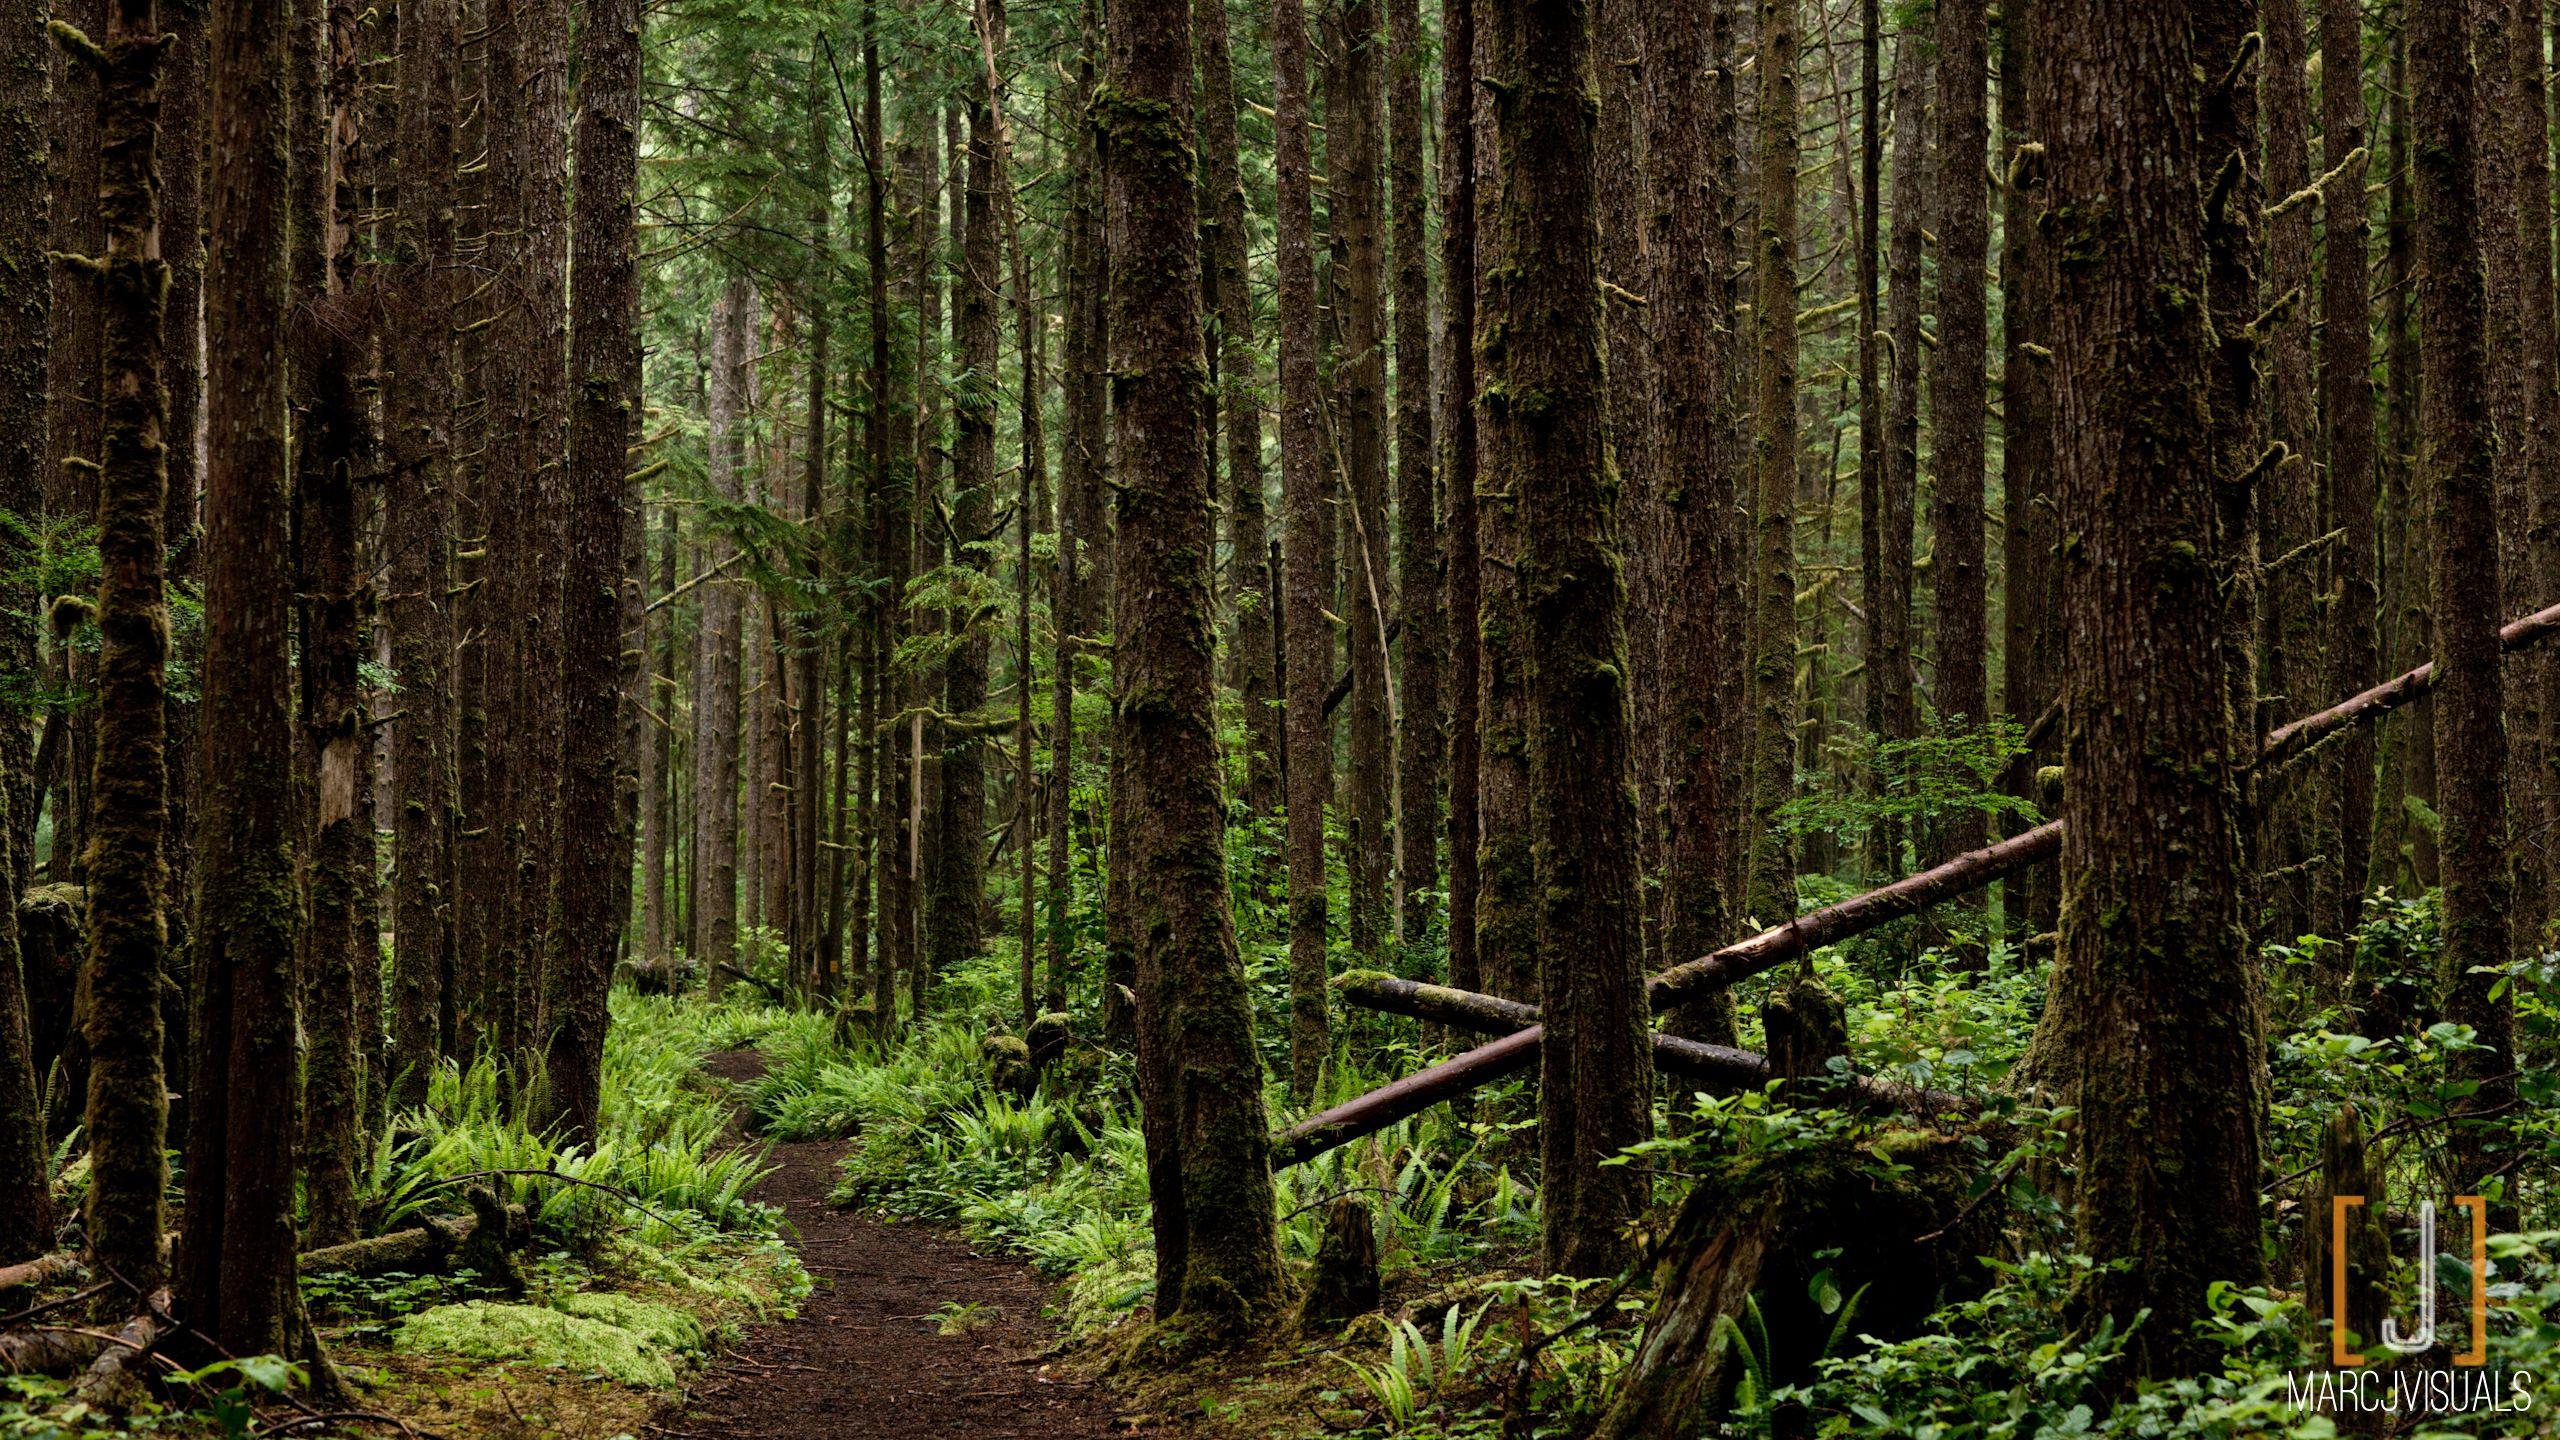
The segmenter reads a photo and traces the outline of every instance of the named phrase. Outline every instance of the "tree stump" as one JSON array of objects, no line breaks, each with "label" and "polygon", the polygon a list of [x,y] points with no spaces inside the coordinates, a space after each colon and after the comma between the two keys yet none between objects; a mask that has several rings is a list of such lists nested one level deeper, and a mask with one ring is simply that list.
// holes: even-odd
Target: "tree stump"
[{"label": "tree stump", "polygon": [[1332,1202],[1300,1314],[1301,1328],[1311,1333],[1330,1333],[1357,1317],[1376,1310],[1380,1302],[1380,1275],[1374,1221],[1367,1203],[1345,1195]]},{"label": "tree stump", "polygon": [[[2324,1338],[2333,1319],[2344,1319],[2351,1334],[2345,1344],[2351,1350],[2374,1344],[2385,1312],[2381,1286],[2389,1265],[2382,1175],[2367,1164],[2365,1127],[2355,1106],[2347,1102],[2333,1114],[2323,1138],[2321,1170],[2305,1205],[2303,1272],[2307,1310],[2324,1326]],[[2344,1208],[2346,1225],[2343,1251],[2336,1236],[2337,1196],[2359,1197],[2361,1203]],[[2345,1282],[2343,1300],[2337,1291],[2342,1263]]]}]

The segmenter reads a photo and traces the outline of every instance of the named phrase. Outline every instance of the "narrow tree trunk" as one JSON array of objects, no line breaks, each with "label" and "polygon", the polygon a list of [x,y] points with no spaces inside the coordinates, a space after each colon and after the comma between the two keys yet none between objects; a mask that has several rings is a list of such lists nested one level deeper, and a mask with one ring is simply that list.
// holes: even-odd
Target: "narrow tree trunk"
[{"label": "narrow tree trunk", "polygon": [[[49,211],[46,192],[45,114],[48,98],[47,56],[52,47],[42,9],[30,4],[0,17],[0,274],[10,278],[0,286],[0,411],[26,419],[0,430],[0,507],[23,517],[40,513],[46,467],[47,319],[52,286],[45,251]],[[33,711],[25,696],[0,698],[0,803],[7,807],[0,833],[0,959],[0,1262],[27,1259],[52,1248],[53,1228],[46,1162],[42,1092],[35,1073],[27,993],[18,946],[15,910],[28,880],[36,808],[42,803],[33,781]],[[17,579],[0,594],[0,668],[29,675],[38,667],[33,615],[41,602],[30,583]],[[31,558],[27,536],[0,533],[0,574],[23,575]]]},{"label": "narrow tree trunk", "polygon": [[[1989,137],[1986,114],[1987,24],[1983,0],[1939,0],[1936,12],[1938,309],[1939,331],[1929,379],[1934,428],[1931,451],[1935,505],[1932,574],[1938,646],[1934,700],[1942,723],[1978,728],[1989,719],[1984,487],[1987,342],[1988,197],[1984,176]],[[1984,818],[1978,811],[1958,810],[1937,827],[1933,855],[1942,859],[1977,847],[1985,838]]]},{"label": "narrow tree trunk", "polygon": [[[670,954],[669,872],[674,833],[674,742],[677,689],[676,616],[672,613],[657,623],[655,643],[646,646],[650,670],[642,691],[646,739],[641,828],[643,915],[639,959],[655,962]],[[674,594],[677,582],[677,554],[681,546],[677,536],[675,506],[661,506],[661,536],[658,560],[658,596],[661,603]]]},{"label": "narrow tree trunk", "polygon": [[[815,542],[805,578],[812,601],[801,604],[795,625],[793,666],[799,707],[793,732],[792,851],[791,974],[813,991],[821,979],[820,841],[822,743],[828,651],[815,598],[833,590],[823,524],[827,459],[829,354],[834,324],[831,275],[809,286],[806,309],[809,367],[800,516]],[[824,38],[811,39],[806,99],[812,194],[807,213],[813,253],[832,261],[833,168],[830,149],[832,97],[822,87]]]},{"label": "narrow tree trunk", "polygon": [[[2385,256],[2383,281],[2386,373],[2382,571],[2385,583],[2383,610],[2385,668],[2406,668],[2429,653],[2433,622],[2426,476],[2416,463],[2420,441],[2421,374],[2412,302],[2417,260],[2414,243],[2406,37],[2397,33],[2393,42],[2384,89],[2387,108]],[[2432,701],[2381,733],[2382,777],[2375,805],[2375,839],[2370,884],[2389,884],[2411,894],[2436,885],[2440,871],[2435,831],[2418,822],[2411,800],[2432,813],[2437,793]]]},{"label": "narrow tree trunk", "polygon": [[1474,77],[1475,25],[1473,0],[1442,0],[1440,223],[1443,295],[1442,355],[1446,366],[1441,402],[1442,480],[1447,497],[1446,605],[1447,687],[1448,972],[1453,986],[1484,988],[1477,946],[1480,739],[1479,708],[1480,545],[1477,512],[1476,376],[1475,365],[1477,108]]},{"label": "narrow tree trunk", "polygon": [[1262,1317],[1283,1288],[1250,999],[1231,923],[1223,839],[1224,813],[1214,726],[1214,629],[1209,572],[1214,531],[1197,399],[1205,380],[1192,156],[1192,72],[1188,0],[1118,0],[1109,13],[1109,82],[1097,95],[1095,120],[1106,136],[1110,229],[1150,264],[1119,268],[1111,287],[1113,407],[1120,439],[1114,465],[1122,554],[1114,615],[1121,692],[1114,748],[1126,766],[1131,827],[1112,842],[1130,845],[1138,954],[1140,1066],[1157,1234],[1158,1311],[1213,1329],[1239,1329]]},{"label": "narrow tree trunk", "polygon": [[[1930,74],[1925,34],[1908,27],[1897,36],[1893,66],[1891,232],[1887,259],[1886,360],[1890,366],[1880,461],[1877,537],[1881,548],[1875,584],[1868,595],[1870,638],[1865,668],[1880,742],[1914,739],[1919,731],[1913,631],[1913,554],[1918,466],[1923,264],[1928,203],[1927,93]],[[1877,826],[1877,870],[1901,871],[1901,829],[1889,822]],[[1915,850],[1925,837],[1913,835]]]},{"label": "narrow tree trunk", "polygon": [[[2370,167],[2348,167],[2348,159],[2366,147],[2361,0],[2318,0],[2322,80],[2323,164],[2341,173],[2325,193],[2321,288],[2323,333],[2320,378],[2326,434],[2325,461],[2330,513],[2342,536],[2334,555],[2327,691],[2352,694],[2379,679],[2377,481],[2373,428],[2365,176]],[[2374,827],[2376,743],[2373,733],[2360,727],[2339,742],[2333,791],[2338,852],[2324,909],[2344,925],[2356,924],[2369,869]]]},{"label": "narrow tree trunk", "polygon": [[569,361],[578,383],[571,421],[566,494],[569,543],[563,575],[565,700],[560,792],[562,810],[557,940],[548,965],[550,1021],[546,1057],[552,1115],[565,1140],[592,1146],[598,1133],[607,1000],[618,935],[627,914],[632,841],[619,756],[630,687],[622,656],[633,641],[626,597],[630,452],[638,433],[641,367],[634,211],[643,16],[636,0],[591,0],[577,42],[578,99],[575,132],[574,272]]},{"label": "narrow tree trunk", "polygon": [[[738,581],[716,577],[702,588],[699,662],[696,668],[693,828],[697,844],[692,907],[692,952],[715,999],[726,990],[725,964],[736,964],[738,920],[742,598]],[[743,276],[731,276],[714,310],[707,444],[712,495],[731,504],[737,502],[745,444],[741,434],[754,330],[754,290]],[[715,574],[732,561],[724,542],[704,557]]]},{"label": "narrow tree trunk", "polygon": [[1273,27],[1278,197],[1277,236],[1281,467],[1283,487],[1285,580],[1289,962],[1291,1005],[1291,1094],[1303,1102],[1312,1095],[1329,1052],[1327,935],[1329,904],[1325,873],[1324,812],[1332,787],[1332,738],[1324,697],[1333,669],[1333,645],[1324,602],[1332,567],[1332,519],[1326,506],[1323,401],[1320,393],[1306,28],[1301,0],[1275,0]]},{"label": "narrow tree trunk", "polygon": [[[2051,287],[2050,260],[2039,233],[2044,209],[2041,97],[2031,89],[2044,0],[2009,0],[2002,15],[2000,77],[2003,201],[2001,277],[2003,326],[2002,423],[2004,610],[2003,700],[2008,717],[2024,734],[2034,730],[2056,698],[2060,657],[2057,552],[2060,536],[2054,513],[2052,397],[2047,308]],[[2058,915],[2058,891],[2049,867],[2022,873],[2003,883],[2002,910],[2010,937],[2018,945],[2051,932]],[[2049,739],[2027,747],[2015,760],[2003,786],[2010,794],[2034,800],[2041,767],[2058,756],[2058,747]],[[2027,822],[2023,816],[2010,827],[2013,834]]]},{"label": "narrow tree trunk", "polygon": [[[2081,1246],[2112,1265],[2083,1282],[2082,1308],[2126,1323],[2145,1306],[2152,1314],[2130,1343],[2143,1374],[2184,1373],[2198,1352],[2187,1323],[2203,1313],[2208,1283],[2258,1276],[2259,1005],[2242,922],[2231,716],[2223,690],[2225,631],[2218,606],[2212,381],[2216,336],[2197,303],[2207,271],[2196,91],[2231,60],[2196,48],[2188,4],[2108,0],[2039,36],[2037,90],[2049,105],[2050,239],[2076,262],[2058,267],[2053,321],[2062,526],[2077,538],[2062,569],[2068,635],[2063,814],[2061,975],[2041,1028],[2060,1030],[2076,1063]],[[2171,1159],[2182,1182],[2157,1183]]]},{"label": "narrow tree trunk", "polygon": [[409,0],[400,7],[399,204],[395,251],[400,263],[399,319],[389,329],[390,370],[385,403],[391,450],[385,499],[393,665],[400,687],[401,712],[392,723],[391,763],[395,789],[394,950],[397,984],[394,1025],[394,1104],[422,1103],[439,1050],[448,956],[451,792],[447,732],[452,627],[445,607],[450,571],[449,421],[453,391],[449,337],[452,324],[453,12],[451,0]]},{"label": "narrow tree trunk", "polygon": [[1407,944],[1419,944],[1431,910],[1427,895],[1440,889],[1438,809],[1446,743],[1445,707],[1440,674],[1445,643],[1441,534],[1434,456],[1433,365],[1428,217],[1431,195],[1425,160],[1426,115],[1422,81],[1423,41],[1418,0],[1389,0],[1388,138],[1395,339],[1395,455],[1398,509],[1396,579],[1400,627],[1398,689],[1396,932]]},{"label": "narrow tree trunk", "polygon": [[[168,275],[158,245],[156,132],[162,48],[154,0],[119,0],[99,38],[57,30],[73,68],[89,72],[102,154],[93,198],[103,240],[101,252],[65,258],[93,286],[103,327],[96,385],[104,403],[99,473],[98,728],[90,823],[86,1036],[90,1053],[85,1122],[91,1164],[85,1226],[97,1262],[149,1291],[164,1273],[160,1251],[166,1114],[160,994],[164,959],[165,669],[169,636],[161,527],[165,500],[163,307]],[[291,914],[290,892],[277,898],[281,917]],[[279,173],[270,200],[283,199]]]},{"label": "narrow tree trunk", "polygon": [[1387,518],[1387,420],[1381,112],[1383,59],[1376,0],[1343,0],[1336,12],[1340,49],[1326,101],[1327,166],[1330,173],[1329,223],[1335,238],[1334,283],[1342,349],[1334,371],[1346,514],[1342,517],[1344,605],[1351,673],[1346,784],[1349,937],[1353,955],[1373,960],[1382,954],[1389,921],[1386,905],[1392,766],[1384,603],[1392,577]]}]

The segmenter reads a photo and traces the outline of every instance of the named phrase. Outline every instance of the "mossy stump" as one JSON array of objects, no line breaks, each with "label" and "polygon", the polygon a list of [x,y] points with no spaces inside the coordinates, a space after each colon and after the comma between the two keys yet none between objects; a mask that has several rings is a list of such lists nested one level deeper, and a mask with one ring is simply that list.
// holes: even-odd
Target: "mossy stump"
[{"label": "mossy stump", "polygon": [[1356,1317],[1376,1310],[1380,1304],[1381,1286],[1374,1219],[1366,1202],[1346,1195],[1332,1202],[1299,1315],[1301,1327],[1309,1333],[1333,1333]]}]

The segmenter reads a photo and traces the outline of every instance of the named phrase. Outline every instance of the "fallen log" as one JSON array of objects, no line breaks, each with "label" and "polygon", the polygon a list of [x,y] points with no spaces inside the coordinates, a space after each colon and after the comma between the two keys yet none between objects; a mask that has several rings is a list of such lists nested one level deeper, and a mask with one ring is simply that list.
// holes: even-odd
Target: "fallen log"
[{"label": "fallen log", "polygon": [[[1508,1035],[1537,1025],[1538,1007],[1500,997],[1407,980],[1374,972],[1355,972],[1336,979],[1334,986],[1347,1002],[1366,1008],[1495,1035]],[[1767,1055],[1656,1032],[1650,1037],[1657,1070],[1727,1091],[1761,1088],[1776,1074]],[[1927,1112],[1971,1109],[1964,1096],[1861,1076],[1852,1080],[1853,1093],[1865,1101],[1897,1109]]]},{"label": "fallen log", "polygon": [[[2057,820],[1805,915],[1665,971],[1648,981],[1648,1001],[1656,1011],[1714,991],[1983,886],[2060,852],[2063,825]],[[1438,1103],[1534,1065],[1544,1026],[1534,1024],[1309,1118],[1273,1138],[1272,1165],[1281,1169],[1376,1131]],[[2329,708],[2296,720],[2263,737],[2258,765],[2283,765],[2338,729],[2377,718],[2426,694],[2435,681],[2432,663],[2422,665]],[[2560,632],[2560,605],[2550,605],[2501,629],[2501,649],[2516,652]]]},{"label": "fallen log", "polygon": [[51,1326],[0,1334],[0,1374],[64,1375],[87,1366],[106,1348],[109,1339],[104,1333],[71,1327]]},{"label": "fallen log", "polygon": [[23,1288],[35,1288],[58,1283],[78,1283],[86,1279],[87,1273],[75,1256],[65,1253],[49,1255],[0,1268],[0,1293]]},{"label": "fallen log", "polygon": [[[391,1270],[416,1271],[439,1266],[471,1246],[477,1232],[490,1223],[473,1195],[475,1213],[451,1218],[429,1217],[416,1227],[305,1252],[298,1262],[303,1276],[330,1274],[367,1275]],[[530,1239],[530,1226],[522,1206],[505,1206],[502,1243],[509,1248],[521,1248]]]},{"label": "fallen log", "polygon": [[166,1328],[165,1317],[171,1294],[165,1287],[149,1295],[144,1313],[130,1319],[89,1365],[75,1387],[75,1398],[96,1408],[120,1415],[148,1398],[143,1376],[137,1372],[141,1362],[148,1360]]}]

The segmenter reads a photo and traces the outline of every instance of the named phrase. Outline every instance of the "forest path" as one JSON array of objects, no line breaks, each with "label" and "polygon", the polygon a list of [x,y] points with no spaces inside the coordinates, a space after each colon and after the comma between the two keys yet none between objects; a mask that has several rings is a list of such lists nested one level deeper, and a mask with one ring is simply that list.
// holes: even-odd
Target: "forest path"
[{"label": "forest path", "polygon": [[[684,1406],[652,1431],[683,1440],[1070,1440],[1134,1434],[1108,1391],[1093,1383],[1056,1374],[1038,1358],[1055,1333],[1041,1312],[1054,1287],[1024,1266],[976,1253],[963,1242],[916,1227],[885,1224],[830,1204],[843,1142],[776,1143],[772,1157],[778,1169],[760,1186],[760,1198],[783,1208],[792,1227],[791,1241],[817,1286],[792,1320],[755,1327],[701,1376]],[[738,1083],[762,1073],[762,1057],[751,1050],[708,1056],[703,1068],[718,1078]],[[939,1333],[944,1303],[974,1306],[972,1328],[956,1336]]]}]

